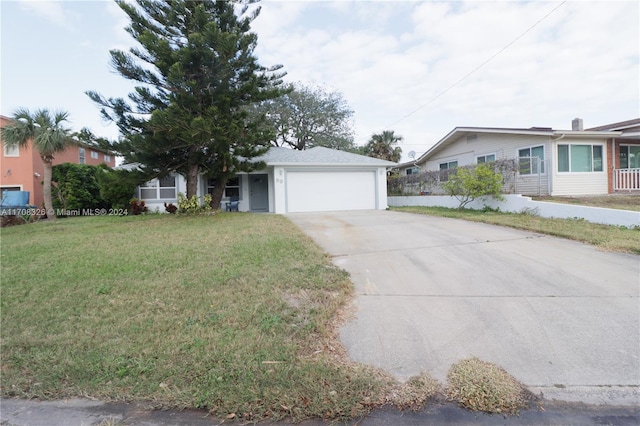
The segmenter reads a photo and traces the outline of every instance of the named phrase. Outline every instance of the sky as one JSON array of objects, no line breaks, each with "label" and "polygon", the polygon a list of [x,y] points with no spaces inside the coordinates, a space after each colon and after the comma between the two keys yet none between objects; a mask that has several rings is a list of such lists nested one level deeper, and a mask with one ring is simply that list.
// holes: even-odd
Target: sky
[{"label": "sky", "polygon": [[[356,144],[363,146],[374,133],[391,130],[402,137],[403,162],[412,150],[418,157],[456,127],[549,127],[569,130],[573,118],[582,118],[586,128],[640,117],[640,1],[619,1],[345,1],[302,1],[262,0],[261,12],[251,27],[259,37],[255,53],[262,66],[283,65],[286,81],[318,86],[341,93],[352,110]],[[76,131],[86,126],[99,136],[115,139],[119,136],[116,126],[103,121],[98,108],[83,92],[92,89],[107,97],[126,97],[134,85],[109,68],[109,49],[128,50],[135,43],[123,29],[129,24],[126,15],[111,1],[54,1],[4,0],[0,1],[0,114],[11,117],[18,107],[69,111],[71,127]]]}]

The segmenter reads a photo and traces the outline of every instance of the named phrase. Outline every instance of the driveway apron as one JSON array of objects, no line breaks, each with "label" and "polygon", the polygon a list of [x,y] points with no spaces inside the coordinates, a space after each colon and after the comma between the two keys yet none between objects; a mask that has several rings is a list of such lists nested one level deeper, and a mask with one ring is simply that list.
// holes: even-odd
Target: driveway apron
[{"label": "driveway apron", "polygon": [[444,384],[449,366],[462,359],[474,357],[498,364],[536,393],[547,398],[596,404],[640,405],[640,256],[603,252],[582,243],[507,228],[458,220],[388,211],[359,211],[287,215],[290,219],[332,256],[334,263],[349,272],[356,291],[354,316],[341,330],[340,337],[352,360],[382,368],[403,381],[425,370]]}]

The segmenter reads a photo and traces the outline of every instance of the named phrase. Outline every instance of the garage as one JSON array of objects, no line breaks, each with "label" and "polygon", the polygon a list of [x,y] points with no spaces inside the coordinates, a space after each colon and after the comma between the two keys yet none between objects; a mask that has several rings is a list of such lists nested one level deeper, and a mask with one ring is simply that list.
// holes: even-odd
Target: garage
[{"label": "garage", "polygon": [[377,209],[377,188],[376,169],[364,171],[359,170],[347,171],[334,169],[332,170],[298,171],[286,171],[286,209],[287,213],[302,212],[310,212]]}]

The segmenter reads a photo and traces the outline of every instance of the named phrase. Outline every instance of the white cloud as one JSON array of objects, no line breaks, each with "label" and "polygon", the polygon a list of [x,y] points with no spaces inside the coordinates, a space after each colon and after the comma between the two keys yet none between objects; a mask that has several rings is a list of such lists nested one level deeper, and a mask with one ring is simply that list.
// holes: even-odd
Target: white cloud
[{"label": "white cloud", "polygon": [[72,18],[67,12],[64,7],[64,3],[60,1],[50,0],[20,0],[21,7],[61,27],[70,29],[72,25]]},{"label": "white cloud", "polygon": [[[586,127],[639,117],[640,6],[638,2],[568,1],[547,17],[542,18],[562,2],[480,1],[431,2],[415,1],[292,1],[264,0],[258,4],[262,11],[251,27],[259,35],[256,53],[262,66],[283,64],[287,81],[319,84],[342,92],[355,113],[356,142],[363,143],[374,133],[388,128],[405,137],[402,150],[421,153],[456,126],[491,126],[514,127],[544,126],[567,128],[574,117],[583,117]],[[81,58],[88,62],[89,55],[101,69],[107,69],[109,48],[129,49],[135,41],[123,30],[129,23],[127,16],[111,0],[94,7],[92,2],[24,2],[20,5],[58,25],[69,26],[71,22],[88,27],[76,41],[91,46]],[[77,91],[93,88],[107,95],[122,96],[129,92],[122,78],[112,73],[93,77],[94,83]],[[85,14],[79,21],[71,13],[88,9],[100,9],[102,13]],[[57,36],[43,26],[42,33],[33,35],[53,40]],[[80,80],[69,67],[69,79]],[[58,43],[71,50],[69,42]],[[478,69],[481,64],[497,54],[494,58]],[[455,82],[477,69],[461,82]],[[535,27],[522,34],[543,18]]]}]

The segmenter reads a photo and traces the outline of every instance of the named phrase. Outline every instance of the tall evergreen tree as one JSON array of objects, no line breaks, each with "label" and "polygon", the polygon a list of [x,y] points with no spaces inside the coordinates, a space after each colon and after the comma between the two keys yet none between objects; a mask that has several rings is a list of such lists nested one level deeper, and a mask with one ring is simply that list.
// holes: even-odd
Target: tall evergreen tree
[{"label": "tall evergreen tree", "polygon": [[272,135],[264,116],[248,115],[247,108],[252,104],[279,97],[283,94],[281,65],[267,68],[258,64],[254,52],[258,36],[250,31],[251,22],[258,16],[260,8],[248,9],[255,0],[136,0],[136,4],[122,0],[115,0],[132,22],[125,30],[140,44],[127,52],[111,50],[111,65],[120,75],[139,84],[126,100],[119,98],[105,98],[93,90],[86,93],[101,106],[104,117],[117,123],[122,136],[119,141],[112,143],[111,149],[124,157],[126,163],[140,163],[153,177],[175,172],[185,176],[187,183],[187,198],[196,194],[198,175],[204,173],[216,181],[212,204],[220,203],[227,179],[239,171],[248,171],[261,165],[252,163],[251,159],[266,152]]}]

